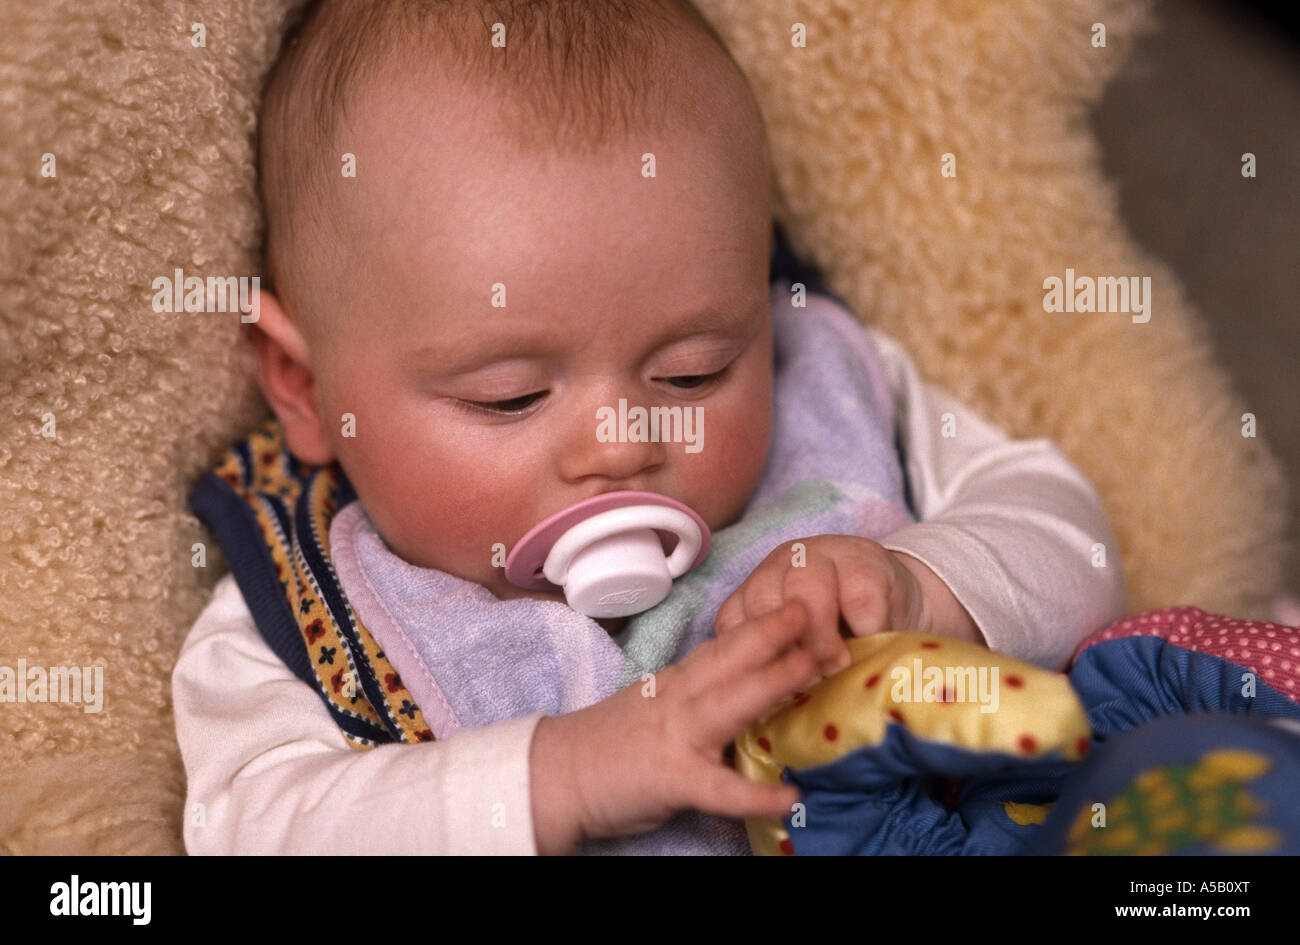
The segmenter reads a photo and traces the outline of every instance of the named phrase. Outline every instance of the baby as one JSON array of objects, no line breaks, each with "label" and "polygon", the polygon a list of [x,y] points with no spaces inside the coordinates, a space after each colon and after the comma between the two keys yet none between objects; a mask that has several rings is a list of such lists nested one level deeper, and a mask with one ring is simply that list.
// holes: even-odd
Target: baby
[{"label": "baby", "polygon": [[[684,0],[473,2],[469,0],[342,0],[313,4],[270,76],[260,123],[261,188],[266,214],[267,283],[254,332],[260,382],[294,456],[308,465],[340,464],[375,530],[402,561],[476,583],[500,599],[564,600],[562,593],[521,590],[508,582],[491,549],[511,546],[538,521],[585,498],[618,489],[655,491],[692,507],[716,534],[744,518],[775,449],[771,172],[762,116],[744,77],[713,31]],[[313,694],[264,644],[229,577],[190,635],[173,679],[178,731],[189,778],[189,806],[204,805],[202,824],[186,818],[189,852],[576,852],[586,839],[641,834],[690,809],[727,818],[784,815],[799,797],[792,786],[749,783],[727,765],[723,751],[741,730],[784,698],[848,664],[843,635],[913,628],[974,640],[1059,669],[1081,638],[1121,613],[1123,593],[1118,562],[1094,569],[1087,554],[1095,541],[1116,548],[1090,484],[1046,440],[1013,441],[922,380],[895,341],[858,326],[879,356],[898,415],[910,495],[920,520],[876,541],[850,534],[816,534],[776,545],[715,611],[712,638],[657,674],[653,699],[632,685],[577,711],[502,721],[430,743],[352,752]],[[603,442],[593,417],[619,402],[702,407],[705,439],[698,453],[667,442]],[[464,802],[491,782],[528,802],[503,831],[463,825]],[[628,618],[598,621],[618,640]],[[940,436],[939,420],[955,417],[958,436]]]}]

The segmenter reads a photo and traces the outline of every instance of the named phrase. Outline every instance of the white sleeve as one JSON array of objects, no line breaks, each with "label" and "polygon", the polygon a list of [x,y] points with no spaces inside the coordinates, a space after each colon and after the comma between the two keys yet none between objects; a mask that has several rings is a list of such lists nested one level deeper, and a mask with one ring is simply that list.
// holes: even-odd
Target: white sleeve
[{"label": "white sleeve", "polygon": [[[924,382],[901,344],[878,330],[868,329],[882,360],[895,401],[904,465],[919,521],[884,538],[881,546],[917,557],[940,577],[969,612],[991,648],[1049,669],[1064,670],[1076,646],[1089,635],[1122,615],[1126,597],[1120,554],[1098,495],[1090,482],[1048,438],[1014,439],[961,404],[944,389]],[[1093,546],[1104,545],[1104,566],[1094,566]],[[954,436],[943,437],[943,414],[951,414]]]},{"label": "white sleeve", "polygon": [[297,678],[261,638],[232,574],[225,575],[185,641],[172,677],[176,731],[188,780],[183,836],[189,854],[536,854],[528,764],[532,734],[543,713],[461,731],[440,742],[383,745],[361,750],[350,747],[316,692]]}]

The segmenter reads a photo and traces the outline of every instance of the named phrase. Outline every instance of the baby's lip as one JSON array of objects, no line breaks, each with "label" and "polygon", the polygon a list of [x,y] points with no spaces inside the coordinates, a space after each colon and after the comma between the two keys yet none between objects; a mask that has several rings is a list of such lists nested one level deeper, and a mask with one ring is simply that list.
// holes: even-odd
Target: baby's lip
[{"label": "baby's lip", "polygon": [[[676,499],[676,497],[665,493],[661,493],[654,489],[648,487],[634,486],[623,486],[599,490],[574,501],[571,505],[591,499],[605,494],[625,492],[649,492],[665,496],[669,498]],[[570,506],[565,506],[561,508],[566,508]]]}]

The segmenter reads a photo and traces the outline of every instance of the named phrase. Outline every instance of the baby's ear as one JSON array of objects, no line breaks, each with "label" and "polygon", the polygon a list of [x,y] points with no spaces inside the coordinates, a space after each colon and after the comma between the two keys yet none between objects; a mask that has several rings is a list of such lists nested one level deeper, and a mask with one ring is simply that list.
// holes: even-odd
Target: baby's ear
[{"label": "baby's ear", "polygon": [[281,422],[289,449],[294,456],[308,464],[325,465],[334,460],[334,451],[321,425],[310,349],[302,333],[275,296],[266,290],[259,290],[259,318],[251,327],[258,366],[258,380],[264,395]]}]

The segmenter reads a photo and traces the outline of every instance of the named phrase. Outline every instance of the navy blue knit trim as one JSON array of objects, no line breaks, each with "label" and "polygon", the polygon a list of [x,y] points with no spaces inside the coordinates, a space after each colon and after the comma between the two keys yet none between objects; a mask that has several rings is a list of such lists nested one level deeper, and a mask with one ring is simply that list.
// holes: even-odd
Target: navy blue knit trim
[{"label": "navy blue knit trim", "polygon": [[[382,720],[391,740],[401,741],[401,729],[390,716],[382,690],[349,615],[348,605],[338,583],[330,578],[335,572],[324,558],[317,541],[302,541],[302,552],[308,567],[318,580],[318,590],[324,603],[331,611],[334,621],[354,655],[353,662],[361,689]],[[300,536],[310,536],[311,518],[309,503],[303,500],[295,511],[296,532]],[[321,543],[328,543],[328,536],[321,536]],[[336,508],[340,510],[344,507],[340,501]]]},{"label": "navy blue knit trim", "polygon": [[783,280],[791,283],[800,282],[804,284],[808,292],[827,296],[847,308],[842,299],[829,290],[821,273],[814,265],[802,261],[791,249],[782,228],[778,223],[774,223],[773,253],[771,258],[769,272],[769,285]]},{"label": "navy blue knit trim", "polygon": [[320,689],[299,627],[276,573],[275,565],[253,511],[243,497],[226,481],[212,472],[201,478],[189,497],[190,507],[213,531],[224,553],[256,626],[266,643],[291,670],[320,697],[336,723],[348,734],[380,743],[394,741],[390,734],[366,721],[340,713]]}]

